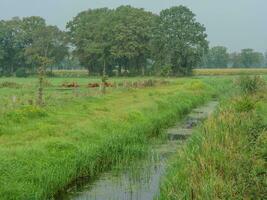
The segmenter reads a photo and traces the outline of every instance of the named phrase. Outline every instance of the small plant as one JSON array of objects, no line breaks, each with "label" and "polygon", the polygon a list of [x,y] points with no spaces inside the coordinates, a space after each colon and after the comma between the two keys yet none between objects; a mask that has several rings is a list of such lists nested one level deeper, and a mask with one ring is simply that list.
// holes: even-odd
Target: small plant
[{"label": "small plant", "polygon": [[259,91],[265,87],[265,81],[259,76],[241,76],[238,81],[238,84],[240,89],[243,94],[254,94]]},{"label": "small plant", "polygon": [[0,84],[0,88],[12,88],[17,89],[23,87],[21,85],[15,82],[12,82],[6,81],[1,83]]},{"label": "small plant", "polygon": [[255,102],[249,97],[245,96],[244,98],[236,100],[235,102],[234,100],[233,106],[234,104],[234,109],[238,112],[247,112],[251,111],[255,109]]},{"label": "small plant", "polygon": [[8,119],[13,121],[16,122],[22,122],[26,119],[33,119],[45,117],[47,116],[47,113],[42,108],[35,106],[30,106],[32,105],[23,107],[22,108],[11,112],[7,114]]}]

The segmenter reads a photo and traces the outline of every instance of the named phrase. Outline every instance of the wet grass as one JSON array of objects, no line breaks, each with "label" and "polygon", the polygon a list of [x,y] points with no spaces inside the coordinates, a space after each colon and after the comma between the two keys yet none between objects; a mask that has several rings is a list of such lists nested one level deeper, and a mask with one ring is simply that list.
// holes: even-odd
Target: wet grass
[{"label": "wet grass", "polygon": [[267,143],[267,99],[266,90],[247,95],[237,95],[230,100],[222,101],[221,105],[216,114],[215,114],[205,122],[203,126],[198,129],[183,149],[177,153],[171,166],[168,171],[168,175],[161,188],[161,200],[188,199],[205,199],[209,200],[218,199],[266,199],[266,157],[267,153],[266,149]]},{"label": "wet grass", "polygon": [[[61,93],[53,90],[54,86],[49,86],[46,90],[46,106],[42,108],[27,104],[27,98],[34,98],[35,90],[34,79],[14,79],[10,80],[22,85],[22,88],[0,88],[2,112],[0,122],[0,199],[48,199],[76,178],[83,176],[95,176],[121,160],[125,161],[144,156],[147,152],[150,139],[161,134],[162,129],[181,118],[193,108],[204,103],[214,97],[229,91],[232,85],[232,80],[227,78],[217,79],[182,79],[174,80],[170,85],[139,89],[128,89],[110,90],[105,97],[96,93],[92,95],[88,88],[79,88],[79,96],[73,91]],[[7,101],[15,94],[18,98],[14,104]],[[52,85],[59,84],[60,79],[50,79]],[[82,83],[87,83],[87,79],[76,79]]]}]

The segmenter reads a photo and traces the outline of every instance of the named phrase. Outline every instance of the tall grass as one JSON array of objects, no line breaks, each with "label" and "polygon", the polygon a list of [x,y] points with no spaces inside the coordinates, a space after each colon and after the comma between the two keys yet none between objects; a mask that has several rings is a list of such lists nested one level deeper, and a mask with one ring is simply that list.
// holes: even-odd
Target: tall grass
[{"label": "tall grass", "polygon": [[160,199],[165,200],[188,199],[205,199],[209,200],[218,199],[262,199],[266,198],[266,170],[267,162],[266,157],[267,153],[266,149],[267,143],[267,122],[266,118],[267,114],[267,101],[266,93],[255,93],[257,94],[246,96],[239,96],[222,103],[220,108],[215,115],[209,118],[196,132],[188,142],[182,151],[178,152],[168,172],[167,178],[162,186]]},{"label": "tall grass", "polygon": [[[149,138],[160,135],[162,129],[171,123],[178,120],[193,108],[205,102],[230,88],[227,80],[216,80],[211,84],[203,80],[181,79],[174,84],[159,87],[124,91],[119,91],[102,96],[88,96],[73,98],[39,109],[29,106],[5,112],[5,114],[0,120],[0,199],[20,199],[48,199],[76,178],[82,176],[88,176],[92,177],[122,160],[125,161],[144,156],[147,152],[149,145]],[[221,88],[220,84],[227,83],[228,88]]]}]

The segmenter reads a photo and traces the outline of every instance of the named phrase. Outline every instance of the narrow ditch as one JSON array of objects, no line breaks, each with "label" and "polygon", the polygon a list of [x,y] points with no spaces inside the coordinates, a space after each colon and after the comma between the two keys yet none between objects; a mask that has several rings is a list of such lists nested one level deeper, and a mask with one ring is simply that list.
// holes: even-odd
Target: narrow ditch
[{"label": "narrow ditch", "polygon": [[191,113],[185,117],[185,119],[166,130],[168,138],[167,143],[153,146],[153,151],[147,159],[134,162],[127,165],[120,165],[111,171],[100,175],[95,181],[83,180],[70,188],[59,196],[57,197],[58,199],[75,200],[153,200],[159,195],[160,187],[160,183],[168,166],[168,161],[173,154],[180,148],[185,141],[192,134],[193,128],[200,124],[205,119],[216,109],[218,102],[216,101],[212,101],[208,103],[191,111]]}]

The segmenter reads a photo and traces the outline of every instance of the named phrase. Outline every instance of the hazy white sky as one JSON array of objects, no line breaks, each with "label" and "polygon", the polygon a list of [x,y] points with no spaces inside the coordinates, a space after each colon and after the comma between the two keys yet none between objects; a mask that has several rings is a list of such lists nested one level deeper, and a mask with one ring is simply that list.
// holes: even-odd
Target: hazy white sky
[{"label": "hazy white sky", "polygon": [[44,17],[49,24],[56,25],[63,29],[66,23],[74,17],[79,12],[91,8],[107,7],[114,8],[120,5],[131,5],[137,7],[141,7],[156,13],[158,13],[163,9],[177,5],[187,5],[197,16],[198,21],[206,26],[209,40],[212,46],[219,45],[223,45],[228,47],[232,51],[241,50],[239,49],[250,47],[262,52],[267,50],[267,0],[0,0],[0,19],[9,19],[15,16],[23,17],[32,15]]}]

